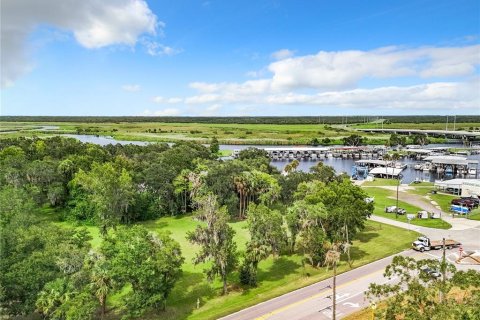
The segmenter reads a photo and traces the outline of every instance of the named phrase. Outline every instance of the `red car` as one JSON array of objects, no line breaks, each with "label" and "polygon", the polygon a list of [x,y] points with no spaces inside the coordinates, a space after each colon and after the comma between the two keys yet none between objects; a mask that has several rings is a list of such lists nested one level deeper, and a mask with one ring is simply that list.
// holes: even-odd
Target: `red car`
[{"label": "red car", "polygon": [[453,199],[451,202],[451,204],[456,205],[467,207],[470,209],[472,209],[478,206],[475,202],[467,198],[456,198],[458,199]]}]

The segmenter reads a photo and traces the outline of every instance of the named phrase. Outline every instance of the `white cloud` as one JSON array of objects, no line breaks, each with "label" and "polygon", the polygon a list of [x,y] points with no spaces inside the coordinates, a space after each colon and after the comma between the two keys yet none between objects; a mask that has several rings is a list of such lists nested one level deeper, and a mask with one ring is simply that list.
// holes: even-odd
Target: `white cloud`
[{"label": "white cloud", "polygon": [[[184,98],[183,103],[190,105],[245,105],[249,106],[302,105],[333,107],[386,108],[437,108],[442,109],[455,107],[478,111],[480,100],[480,84],[478,73],[480,45],[458,47],[424,47],[408,49],[397,47],[388,47],[367,51],[358,51],[321,52],[317,54],[291,58],[271,63],[268,68],[272,76],[238,83],[232,82],[194,82],[188,85],[198,93]],[[359,88],[359,83],[364,80],[374,80],[377,84],[377,88]],[[415,85],[405,85],[405,76],[414,79]],[[401,79],[401,85],[394,84],[397,79]],[[381,83],[388,79],[388,85]]]},{"label": "white cloud", "polygon": [[177,116],[181,114],[181,110],[176,108],[167,108],[160,110],[152,111],[148,109],[145,109],[142,115],[147,116]]},{"label": "white cloud", "polygon": [[383,87],[372,89],[358,89],[343,91],[335,91],[309,95],[290,93],[278,95],[270,95],[266,97],[264,103],[271,105],[284,105],[295,104],[327,106],[367,108],[391,108],[414,109],[438,108],[441,109],[456,107],[472,108],[476,106],[480,103],[480,96],[475,89],[479,84],[478,80],[466,83],[432,83],[412,86],[398,87],[400,86]]},{"label": "white cloud", "polygon": [[152,12],[144,0],[111,0],[107,1],[89,0],[78,1],[74,0],[2,0],[1,19],[1,83],[2,87],[10,85],[20,76],[31,69],[26,42],[29,34],[40,25],[47,25],[71,32],[78,43],[85,48],[92,49],[118,44],[131,46],[135,45],[139,36],[144,33],[155,35],[163,25]]},{"label": "white cloud", "polygon": [[136,84],[125,84],[127,85],[123,85],[122,88],[124,91],[131,92],[136,92],[140,91],[141,87],[140,85]]},{"label": "white cloud", "polygon": [[276,60],[282,60],[293,57],[293,56],[295,52],[288,49],[281,49],[271,54],[271,57]]},{"label": "white cloud", "polygon": [[232,93],[228,91],[214,94],[208,93],[186,98],[185,103],[195,105],[212,105],[205,110],[224,104],[234,105],[265,106],[300,105],[320,106],[328,108],[335,107],[344,107],[370,109],[375,108],[429,109],[448,109],[452,107],[477,110],[480,103],[480,95],[479,90],[480,82],[477,78],[466,82],[438,82],[409,86],[389,86],[370,89],[357,89],[337,91],[331,91],[308,94],[289,92],[284,93],[280,92],[265,94],[261,93],[245,95]]},{"label": "white cloud", "polygon": [[269,65],[269,69],[272,74],[272,86],[283,89],[312,88],[320,90],[343,89],[356,87],[360,80],[369,78],[380,79],[406,77],[421,77],[425,78],[466,76],[474,73],[476,67],[480,63],[478,55],[480,44],[462,47],[448,47],[442,48],[430,47],[410,49],[406,49],[395,47],[389,47],[366,51],[353,50],[334,52],[321,51],[317,54],[287,59],[275,62]]},{"label": "white cloud", "polygon": [[160,96],[156,96],[152,98],[152,100],[154,103],[163,104],[177,104],[182,102],[183,100],[182,98],[176,97],[167,98]]},{"label": "white cloud", "polygon": [[167,99],[167,103],[172,104],[177,104],[182,102],[183,100],[182,98],[174,97]]},{"label": "white cloud", "polygon": [[165,45],[156,41],[154,41],[145,38],[141,40],[141,42],[145,48],[147,53],[152,56],[171,56],[179,53],[183,51],[182,50],[173,48]]},{"label": "white cloud", "polygon": [[163,103],[168,99],[163,98],[165,97],[160,96],[156,96],[152,98],[152,101],[155,103]]},{"label": "white cloud", "polygon": [[274,92],[287,92],[300,89],[315,89],[321,91],[343,90],[356,88],[361,80],[370,79],[391,79],[407,77],[414,77],[419,79],[460,77],[475,74],[477,68],[480,64],[478,53],[480,52],[480,45],[461,47],[430,47],[410,49],[404,49],[397,47],[388,47],[367,51],[352,50],[348,51],[330,52],[321,51],[317,54],[291,58],[271,63],[268,67],[272,77],[262,79],[250,80],[240,83],[221,82],[217,83],[193,82],[189,86],[202,94],[211,94],[203,97],[197,96],[191,97],[193,101],[198,100],[203,103],[206,98],[210,102],[215,99],[215,95],[245,95],[266,94]]}]

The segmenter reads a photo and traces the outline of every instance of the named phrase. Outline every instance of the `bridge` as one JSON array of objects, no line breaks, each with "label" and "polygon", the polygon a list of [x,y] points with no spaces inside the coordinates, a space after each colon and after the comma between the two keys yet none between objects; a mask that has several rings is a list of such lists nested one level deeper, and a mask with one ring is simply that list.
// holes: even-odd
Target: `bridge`
[{"label": "bridge", "polygon": [[421,134],[429,136],[440,137],[452,138],[465,139],[463,140],[480,138],[480,132],[474,132],[466,131],[458,130],[460,131],[442,130],[433,130],[411,129],[356,129],[359,131],[371,133],[385,133],[402,134],[406,134],[410,135],[415,134]]}]

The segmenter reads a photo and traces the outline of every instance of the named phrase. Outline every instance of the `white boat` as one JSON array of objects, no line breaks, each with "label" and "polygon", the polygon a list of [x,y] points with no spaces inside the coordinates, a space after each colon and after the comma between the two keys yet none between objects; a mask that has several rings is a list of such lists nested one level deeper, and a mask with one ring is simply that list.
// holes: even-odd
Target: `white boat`
[{"label": "white boat", "polygon": [[429,171],[433,168],[432,167],[431,163],[427,163],[429,162],[425,163],[423,167],[423,171]]},{"label": "white boat", "polygon": [[415,165],[413,166],[415,170],[422,170],[423,168],[423,164],[421,163],[415,163],[417,164],[413,164]]},{"label": "white boat", "polygon": [[395,168],[400,169],[404,169],[407,165],[400,162],[396,162],[394,165]]}]

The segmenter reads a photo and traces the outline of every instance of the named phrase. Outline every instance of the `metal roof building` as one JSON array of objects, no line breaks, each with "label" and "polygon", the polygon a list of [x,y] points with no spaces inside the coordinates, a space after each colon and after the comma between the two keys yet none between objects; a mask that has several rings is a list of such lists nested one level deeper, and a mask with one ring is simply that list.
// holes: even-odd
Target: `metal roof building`
[{"label": "metal roof building", "polygon": [[445,191],[448,191],[455,194],[460,195],[464,197],[473,196],[480,196],[480,179],[452,179],[450,180],[445,180],[443,181],[439,180],[435,181],[434,186],[438,189]]}]

